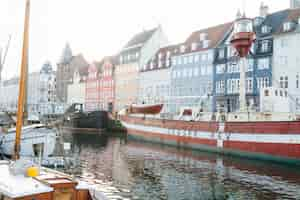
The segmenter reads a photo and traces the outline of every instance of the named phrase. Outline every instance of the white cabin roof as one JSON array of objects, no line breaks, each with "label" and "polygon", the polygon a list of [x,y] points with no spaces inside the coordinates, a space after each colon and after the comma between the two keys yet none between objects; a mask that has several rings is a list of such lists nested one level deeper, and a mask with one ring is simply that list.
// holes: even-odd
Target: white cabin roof
[{"label": "white cabin roof", "polygon": [[9,166],[6,162],[5,164],[1,163],[0,164],[0,194],[2,194],[6,196],[11,198],[15,198],[27,196],[37,194],[50,192],[54,191],[52,190],[54,189],[36,180],[29,177],[25,177],[24,175],[12,175],[9,170]]}]

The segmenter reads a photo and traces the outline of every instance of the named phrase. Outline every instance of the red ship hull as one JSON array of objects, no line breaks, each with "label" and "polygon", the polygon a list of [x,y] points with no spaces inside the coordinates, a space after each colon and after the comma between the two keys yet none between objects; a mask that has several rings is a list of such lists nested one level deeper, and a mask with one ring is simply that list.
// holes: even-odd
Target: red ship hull
[{"label": "red ship hull", "polygon": [[152,115],[160,113],[163,107],[163,104],[146,105],[142,104],[143,105],[131,105],[129,109],[129,112],[132,114],[154,114]]},{"label": "red ship hull", "polygon": [[138,139],[188,148],[213,151],[216,152],[241,156],[251,158],[256,158],[284,162],[295,163],[300,165],[300,121],[286,122],[226,122],[223,124],[216,122],[195,122],[187,121],[140,118],[128,116],[122,116],[121,120],[123,124],[127,129],[128,135]]}]

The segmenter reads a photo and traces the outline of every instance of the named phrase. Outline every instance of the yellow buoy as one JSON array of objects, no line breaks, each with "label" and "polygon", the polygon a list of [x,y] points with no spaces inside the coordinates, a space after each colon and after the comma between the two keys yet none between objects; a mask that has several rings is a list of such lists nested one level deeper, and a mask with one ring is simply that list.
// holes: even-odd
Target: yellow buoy
[{"label": "yellow buoy", "polygon": [[28,177],[35,177],[39,175],[39,168],[34,166],[27,168],[27,172],[26,172]]}]

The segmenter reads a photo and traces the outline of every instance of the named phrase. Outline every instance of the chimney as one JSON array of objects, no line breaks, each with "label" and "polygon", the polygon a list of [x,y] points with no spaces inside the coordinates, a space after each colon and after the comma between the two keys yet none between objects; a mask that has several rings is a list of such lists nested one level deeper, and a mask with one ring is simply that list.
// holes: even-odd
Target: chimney
[{"label": "chimney", "polygon": [[265,18],[268,14],[269,10],[269,7],[266,5],[264,5],[263,1],[260,6],[260,14],[259,12],[260,16],[261,17]]}]

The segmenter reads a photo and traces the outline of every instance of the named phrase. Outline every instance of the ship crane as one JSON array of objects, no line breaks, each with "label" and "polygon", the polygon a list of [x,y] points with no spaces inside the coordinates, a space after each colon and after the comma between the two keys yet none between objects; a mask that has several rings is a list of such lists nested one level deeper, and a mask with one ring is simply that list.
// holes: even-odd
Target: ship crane
[{"label": "ship crane", "polygon": [[6,58],[10,44],[11,39],[11,35],[9,35],[9,38],[6,46],[5,49],[3,56],[2,55],[2,48],[0,48],[0,83],[2,80],[2,73],[3,69],[6,59]]}]

